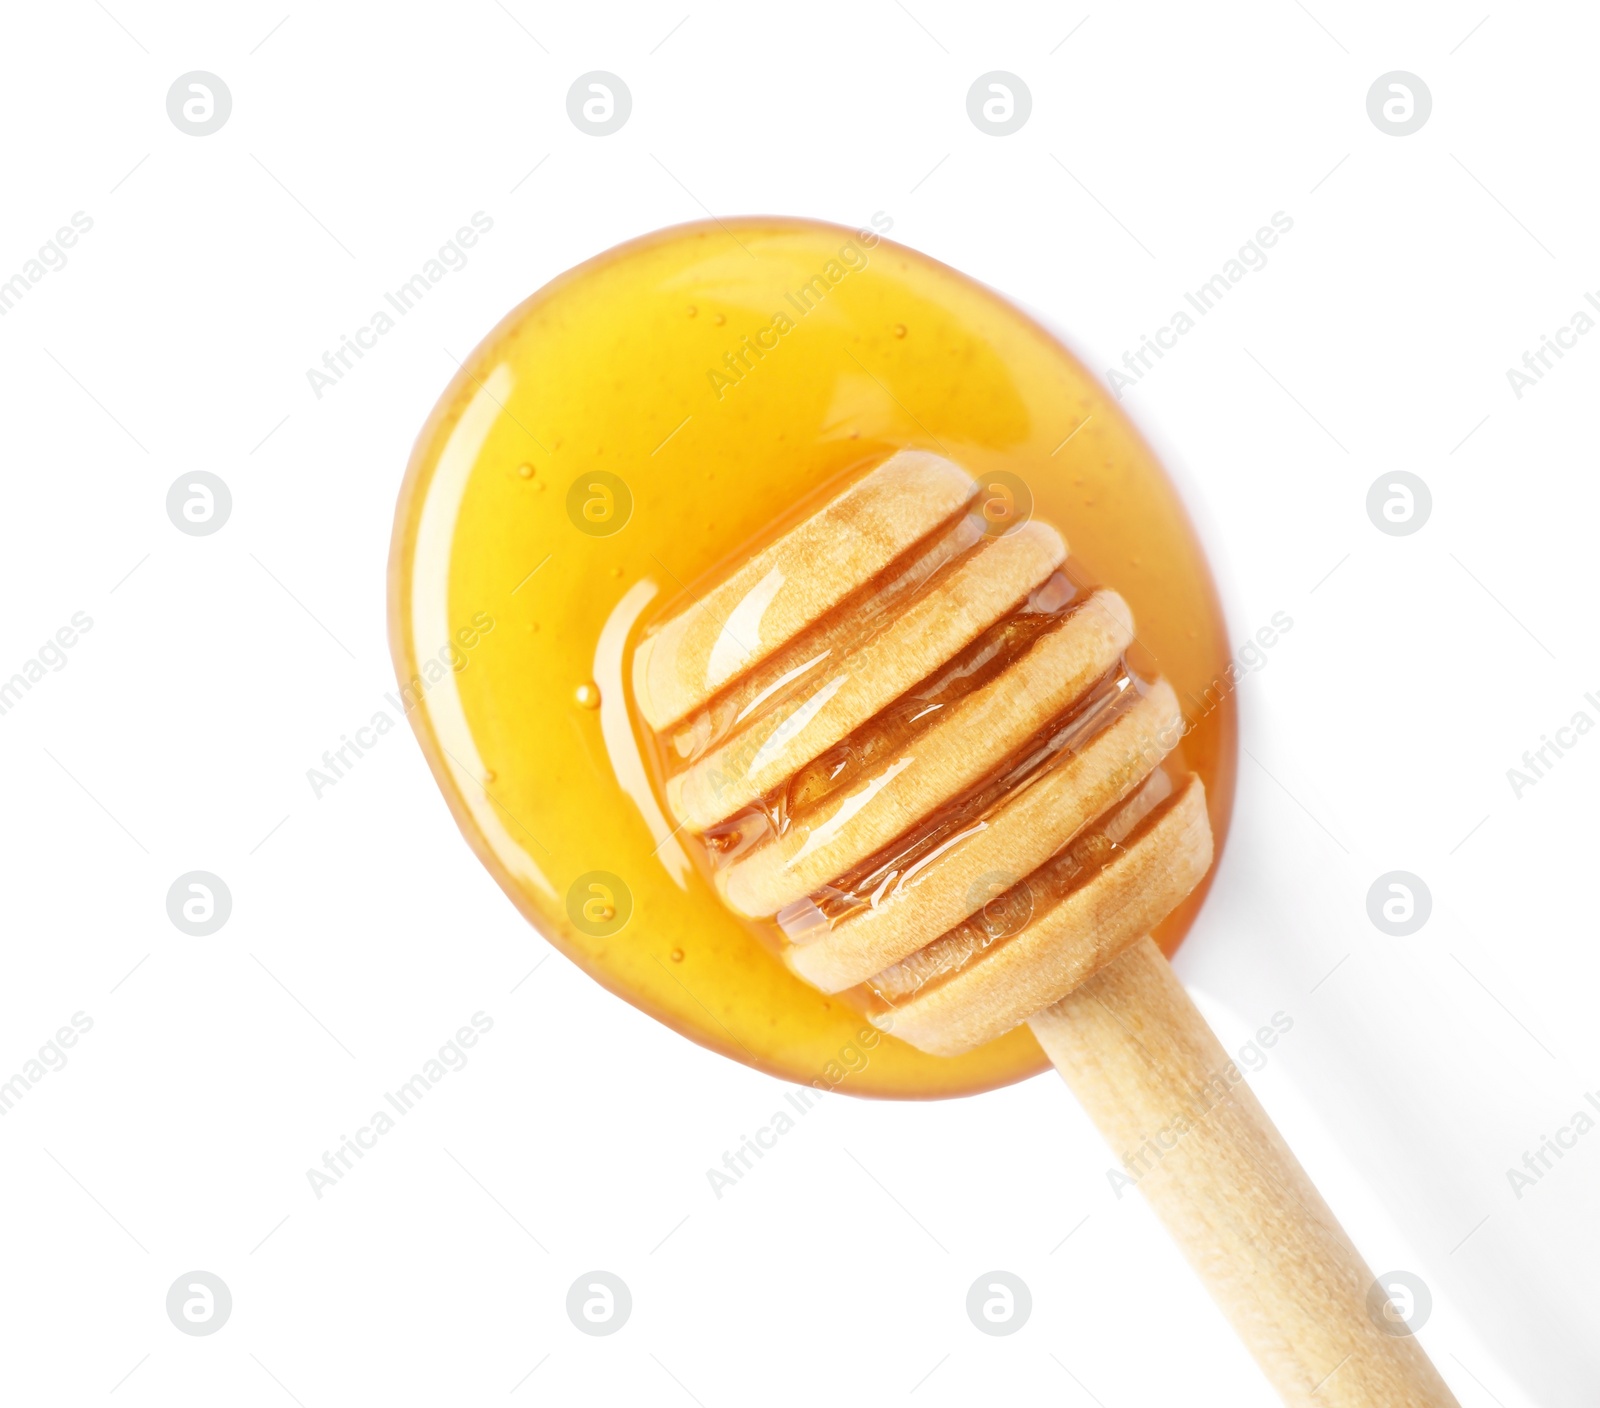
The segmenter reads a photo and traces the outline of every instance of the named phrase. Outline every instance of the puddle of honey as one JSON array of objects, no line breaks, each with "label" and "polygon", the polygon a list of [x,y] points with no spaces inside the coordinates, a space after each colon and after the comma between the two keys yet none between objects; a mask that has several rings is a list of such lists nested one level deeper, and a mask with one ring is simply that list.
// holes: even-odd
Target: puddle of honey
[{"label": "puddle of honey", "polygon": [[[1051,335],[992,291],[916,252],[842,227],[760,217],[675,227],[613,249],[553,281],[509,315],[471,355],[422,429],[399,499],[390,565],[390,638],[409,718],[463,835],[518,908],[552,943],[613,992],[703,1045],[783,1078],[861,1095],[914,1098],[972,1093],[1034,1074],[1048,1064],[1026,1027],[956,1059],[929,1056],[890,1036],[862,1038],[862,1015],[794,978],[749,926],[724,908],[660,806],[625,693],[640,627],[685,601],[689,586],[747,556],[825,486],[907,447],[929,449],[1032,495],[1032,514],[1064,532],[1075,575],[1116,588],[1133,608],[1139,639],[1129,658],[1143,675],[1166,674],[1191,721],[1183,758],[1204,780],[1219,852],[1232,806],[1236,731],[1226,635],[1213,584],[1188,519],[1156,460],[1118,407]],[[1183,937],[1206,885],[1156,931],[1169,954]],[[626,922],[616,932],[596,872]]]}]

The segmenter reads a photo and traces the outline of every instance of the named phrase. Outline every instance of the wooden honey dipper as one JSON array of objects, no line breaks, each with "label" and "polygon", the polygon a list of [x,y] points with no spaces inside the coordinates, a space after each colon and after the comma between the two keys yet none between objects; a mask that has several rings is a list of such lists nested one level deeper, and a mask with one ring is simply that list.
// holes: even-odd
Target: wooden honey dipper
[{"label": "wooden honey dipper", "polygon": [[634,697],[662,758],[667,805],[678,822],[702,838],[716,888],[731,909],[753,921],[776,921],[789,967],[823,991],[863,990],[879,1026],[925,1051],[954,1056],[1026,1022],[1148,1199],[1286,1403],[1318,1408],[1435,1408],[1457,1402],[1404,1324],[1372,1308],[1373,1277],[1147,934],[1199,884],[1213,858],[1203,783],[1176,763],[1183,716],[1169,683],[1139,678],[1126,663],[1133,617],[1115,591],[1080,589],[1063,573],[1067,544],[1045,523],[992,524],[972,509],[979,485],[956,463],[924,451],[900,451],[752,557],[640,641],[633,664]]}]

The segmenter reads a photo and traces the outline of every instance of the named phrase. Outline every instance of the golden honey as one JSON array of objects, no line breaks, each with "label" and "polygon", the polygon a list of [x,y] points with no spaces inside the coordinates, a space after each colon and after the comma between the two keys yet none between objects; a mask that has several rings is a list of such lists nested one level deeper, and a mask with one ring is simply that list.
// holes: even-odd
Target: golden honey
[{"label": "golden honey", "polygon": [[[927,449],[964,465],[1004,511],[1050,522],[1068,539],[1072,579],[1112,586],[1128,600],[1139,629],[1134,668],[1170,679],[1190,721],[1182,761],[1202,776],[1219,845],[1231,810],[1235,729],[1228,642],[1201,550],[1167,478],[1119,408],[1052,336],[991,290],[878,234],[807,221],[746,219],[676,227],[614,249],[551,282],[506,318],[467,360],[420,435],[399,500],[390,572],[391,641],[409,715],[440,786],[469,842],[508,895],[547,938],[611,990],[702,1044],[787,1079],[865,1095],[916,1097],[975,1092],[1040,1071],[1047,1062],[1025,1026],[962,1057],[938,1058],[871,1030],[851,1001],[818,993],[787,971],[760,930],[719,903],[696,843],[666,820],[658,758],[630,706],[631,655],[644,629],[688,601],[695,584],[744,558],[829,492],[903,448]],[[1203,897],[1204,885],[1157,932],[1170,953]]]}]

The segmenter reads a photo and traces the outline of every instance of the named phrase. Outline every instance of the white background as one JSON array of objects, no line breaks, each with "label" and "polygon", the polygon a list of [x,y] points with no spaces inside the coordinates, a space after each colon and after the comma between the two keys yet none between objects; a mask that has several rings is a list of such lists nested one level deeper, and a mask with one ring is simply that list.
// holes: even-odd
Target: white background
[{"label": "white background", "polygon": [[[0,323],[5,432],[0,677],[82,610],[95,626],[0,723],[5,962],[0,990],[0,1077],[82,1010],[94,1029],[0,1121],[5,1398],[20,1403],[329,1405],[342,1402],[967,1403],[1033,1393],[1065,1405],[1272,1404],[1273,1395],[1138,1198],[1112,1197],[1106,1149],[1053,1077],[972,1100],[904,1106],[833,1098],[718,1202],[704,1172],[779,1107],[777,1083],[700,1050],[601,991],[527,929],[459,839],[408,732],[396,731],[318,802],[304,773],[392,689],[382,590],[392,508],[410,443],[455,363],[515,302],[565,268],[629,236],[712,212],[894,218],[894,235],[1024,302],[1103,371],[1281,209],[1294,231],[1125,401],[1181,481],[1216,563],[1237,642],[1284,610],[1296,624],[1244,687],[1239,809],[1215,890],[1177,965],[1231,1049],[1278,1009],[1295,1024],[1253,1084],[1376,1270],[1409,1269],[1432,1288],[1424,1343],[1465,1405],[1593,1404],[1600,1396],[1600,1131],[1517,1199],[1505,1174],[1599,1089],[1592,812],[1600,739],[1592,734],[1518,800],[1504,774],[1600,688],[1593,628],[1597,335],[1517,400],[1505,372],[1598,289],[1593,17],[1578,6],[1259,4],[1015,8],[918,0],[826,6],[562,7],[479,0],[434,9],[69,3],[8,7],[2,280],[80,209],[95,227]],[[495,1022],[463,1068],[319,1202],[304,1173],[477,1010]],[[470,260],[320,402],[304,374],[478,209],[496,222]],[[564,1314],[567,1286],[596,1266],[630,1284],[633,1318],[612,1338],[582,1337]],[[233,518],[214,538],[183,537],[164,515],[167,485],[201,468],[229,483]],[[978,1335],[963,1310],[968,1285],[998,1267],[1032,1287],[1032,1320],[1008,1338]],[[223,875],[235,908],[220,934],[191,939],[166,918],[167,887],[193,868]],[[233,1317],[210,1338],[181,1336],[164,1314],[167,1286],[197,1267],[230,1285]],[[1390,939],[1367,920],[1366,889],[1392,868],[1424,877],[1435,911],[1420,934]],[[601,141],[568,122],[566,89],[591,68],[621,74],[634,96],[629,124]],[[1365,516],[1367,486],[1401,468],[1430,484],[1433,517],[1414,537],[1383,536]],[[1029,124],[998,140],[967,119],[967,87],[991,68],[1020,74],[1034,95]],[[1367,88],[1394,68],[1422,76],[1435,106],[1421,132],[1396,139],[1367,119]],[[229,123],[198,139],[168,121],[166,90],[192,68],[220,74],[234,97]]]}]

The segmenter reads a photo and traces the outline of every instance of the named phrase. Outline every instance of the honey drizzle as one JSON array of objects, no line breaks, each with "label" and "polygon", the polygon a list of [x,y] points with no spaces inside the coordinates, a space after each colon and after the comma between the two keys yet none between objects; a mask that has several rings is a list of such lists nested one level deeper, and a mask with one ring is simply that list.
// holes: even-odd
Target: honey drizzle
[{"label": "honey drizzle", "polygon": [[1167,768],[1159,766],[1130,797],[1090,825],[1042,865],[941,936],[867,981],[865,987],[887,1006],[952,979],[989,949],[1012,939],[1087,884],[1132,847],[1172,804],[1179,790]]},{"label": "honey drizzle", "polygon": [[833,927],[922,878],[928,866],[948,855],[961,841],[985,828],[990,815],[1081,751],[1116,720],[1145,692],[1146,684],[1121,660],[1092,687],[1031,737],[994,771],[930,814],[886,848],[811,895],[779,912],[777,922],[793,942],[820,937],[820,929]]},{"label": "honey drizzle", "polygon": [[1087,598],[1087,590],[1059,570],[1027,596],[1021,604],[916,685],[749,806],[702,834],[714,867],[723,868],[748,852],[753,846],[780,837],[847,789],[863,783],[874,764],[893,762],[893,757],[939,720],[940,715],[999,676],[1049,632],[1062,627]]},{"label": "honey drizzle", "polygon": [[738,676],[703,708],[670,729],[669,776],[690,766],[725,741],[756,716],[811,697],[828,682],[829,675],[817,667],[864,646],[915,601],[930,592],[986,543],[980,519],[964,510],[956,519],[919,541],[867,583],[757,667]]}]

